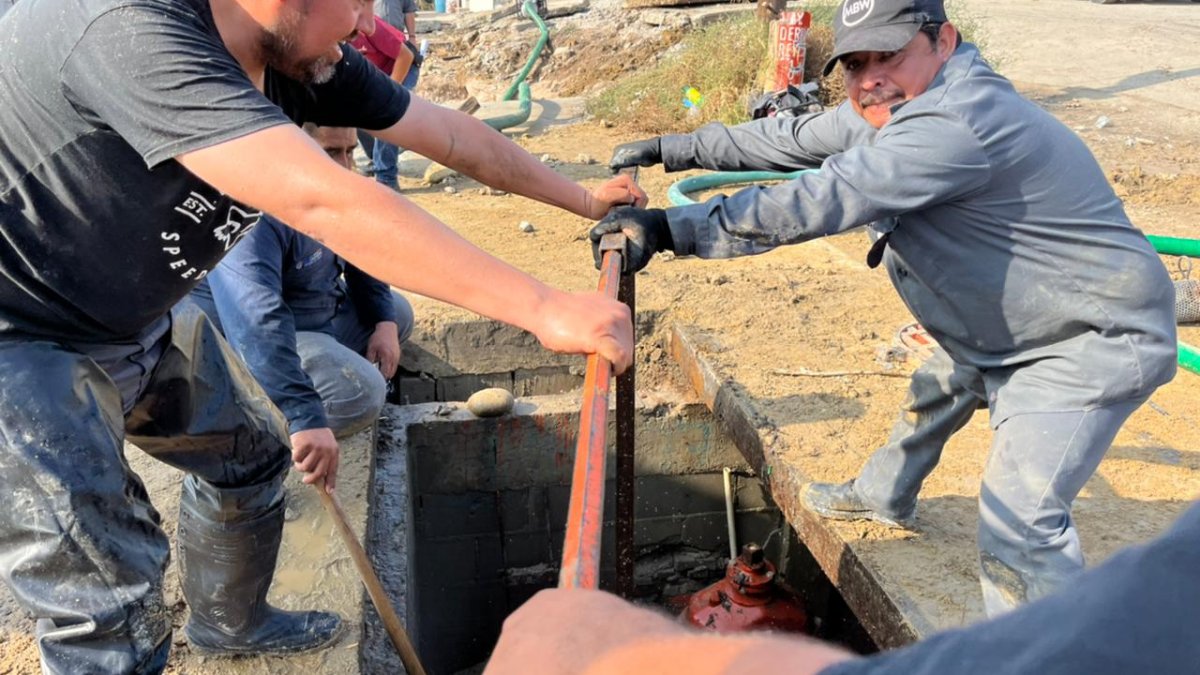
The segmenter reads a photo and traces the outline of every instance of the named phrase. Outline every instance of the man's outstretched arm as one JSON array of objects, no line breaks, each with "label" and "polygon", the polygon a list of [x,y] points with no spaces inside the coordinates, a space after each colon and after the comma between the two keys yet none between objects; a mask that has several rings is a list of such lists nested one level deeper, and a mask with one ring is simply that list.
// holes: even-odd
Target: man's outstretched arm
[{"label": "man's outstretched arm", "polygon": [[457,305],[533,332],[548,349],[571,353],[599,353],[622,372],[632,361],[632,330],[627,307],[594,293],[572,294],[558,291],[478,249],[401,195],[335,164],[300,128],[283,124],[179,156],[178,161],[194,174],[235,199],[272,214],[289,225],[323,243],[367,273],[389,284]]},{"label": "man's outstretched arm", "polygon": [[413,96],[404,117],[390,128],[373,133],[386,141],[411,150],[493,187],[534,199],[594,220],[601,219],[613,206],[628,205],[645,206],[647,196],[629,177],[617,176],[593,190],[589,190],[549,168],[528,152],[479,120],[463,113],[439,107]]}]

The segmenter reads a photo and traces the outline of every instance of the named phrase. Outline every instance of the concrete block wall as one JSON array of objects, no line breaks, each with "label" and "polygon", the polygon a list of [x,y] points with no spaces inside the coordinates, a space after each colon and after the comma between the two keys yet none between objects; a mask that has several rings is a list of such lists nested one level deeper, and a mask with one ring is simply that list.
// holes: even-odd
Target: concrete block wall
[{"label": "concrete block wall", "polygon": [[583,357],[558,354],[543,349],[535,337],[526,331],[506,324],[484,320],[475,320],[426,326],[418,325],[404,346],[400,367],[409,372],[426,373],[435,378],[451,377],[456,375],[510,372],[521,369],[536,369],[548,367],[576,367],[581,373],[585,362]]},{"label": "concrete block wall", "polygon": [[[544,485],[568,485],[573,467],[580,399],[577,394],[518,399],[512,415],[487,419],[476,418],[459,405],[439,409],[435,406],[412,406],[408,414],[425,416],[407,424],[407,443],[411,450],[416,493],[458,493],[474,489],[490,491],[518,489]],[[717,472],[727,465],[748,472],[749,468],[734,445],[711,424],[711,417],[703,404],[684,404],[670,410],[638,406],[636,470],[639,475],[682,475]],[[608,437],[615,438],[615,427],[611,414]],[[610,446],[609,466],[615,465],[615,450]]]},{"label": "concrete block wall", "polygon": [[[481,319],[426,326],[419,324],[404,346],[400,372],[394,380],[389,402],[402,405],[465,400],[474,392],[487,387],[507,388],[519,397],[556,395],[578,390],[582,387],[585,362],[584,357],[559,354],[544,350],[532,334],[506,324]],[[641,334],[649,334],[658,318],[658,312],[640,312],[637,318]]]},{"label": "concrete block wall", "polygon": [[[432,672],[453,672],[485,659],[504,617],[536,591],[555,584],[565,530],[580,400],[577,394],[521,399],[513,415],[492,419],[476,419],[458,405],[427,405],[388,409],[396,433],[387,442],[404,444],[413,491],[411,520],[413,528],[410,616],[419,650]],[[637,423],[636,544],[645,557],[639,563],[635,579],[640,589],[694,590],[721,573],[728,551],[721,467],[730,466],[747,473],[748,468],[733,444],[716,430],[706,409],[697,404],[667,409],[639,406]],[[783,523],[756,480],[743,475],[737,478],[738,529],[748,536],[763,537]],[[602,584],[613,582],[615,531],[613,525],[614,485],[608,482],[602,550]]]}]

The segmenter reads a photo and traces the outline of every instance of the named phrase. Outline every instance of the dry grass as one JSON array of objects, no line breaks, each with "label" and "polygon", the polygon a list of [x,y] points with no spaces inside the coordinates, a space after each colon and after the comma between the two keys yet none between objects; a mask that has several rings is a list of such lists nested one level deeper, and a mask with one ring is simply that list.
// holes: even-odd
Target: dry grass
[{"label": "dry grass", "polygon": [[[703,124],[714,121],[726,124],[737,124],[749,120],[749,104],[761,94],[774,66],[769,50],[768,27],[751,15],[717,23],[690,34],[656,65],[619,80],[590,99],[587,107],[592,114],[636,133],[655,134],[688,132]],[[844,82],[840,69],[835,69],[829,77],[821,77],[821,70],[833,50],[832,20],[839,3],[835,0],[818,0],[805,6],[813,15],[813,23],[807,37],[806,50],[805,81],[818,81],[822,103],[829,107],[845,99]],[[979,22],[966,12],[953,0],[947,0],[947,12],[966,40],[975,43],[986,56],[986,37]],[[690,111],[683,102],[686,87],[695,87],[705,98],[697,111]]]},{"label": "dry grass", "polygon": [[[685,37],[677,49],[654,66],[624,78],[589,101],[589,111],[598,117],[612,121],[637,132],[657,134],[692,128],[711,121],[735,124],[745,120],[748,100],[757,90],[755,76],[767,55],[767,26],[751,17],[715,23]],[[704,98],[702,104],[693,110],[684,105],[684,91],[690,87],[696,88]]]}]

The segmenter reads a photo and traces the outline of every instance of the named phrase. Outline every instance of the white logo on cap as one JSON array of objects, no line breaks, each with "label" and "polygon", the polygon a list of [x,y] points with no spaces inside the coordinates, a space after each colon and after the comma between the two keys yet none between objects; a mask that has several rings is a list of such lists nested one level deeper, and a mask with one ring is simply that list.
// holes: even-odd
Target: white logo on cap
[{"label": "white logo on cap", "polygon": [[868,17],[874,8],[874,0],[847,0],[843,6],[842,11],[842,22],[844,26],[851,27],[860,23]]}]

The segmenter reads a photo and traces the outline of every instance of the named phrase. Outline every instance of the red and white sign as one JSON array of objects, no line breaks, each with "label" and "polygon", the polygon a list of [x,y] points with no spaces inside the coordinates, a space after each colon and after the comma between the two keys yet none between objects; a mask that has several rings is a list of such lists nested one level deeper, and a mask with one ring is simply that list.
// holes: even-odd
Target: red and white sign
[{"label": "red and white sign", "polygon": [[806,48],[806,38],[811,25],[811,13],[806,11],[787,11],[781,13],[780,18],[773,22],[773,31],[772,38],[776,66],[773,87],[776,92],[782,90],[789,86],[798,86],[803,83]]}]

